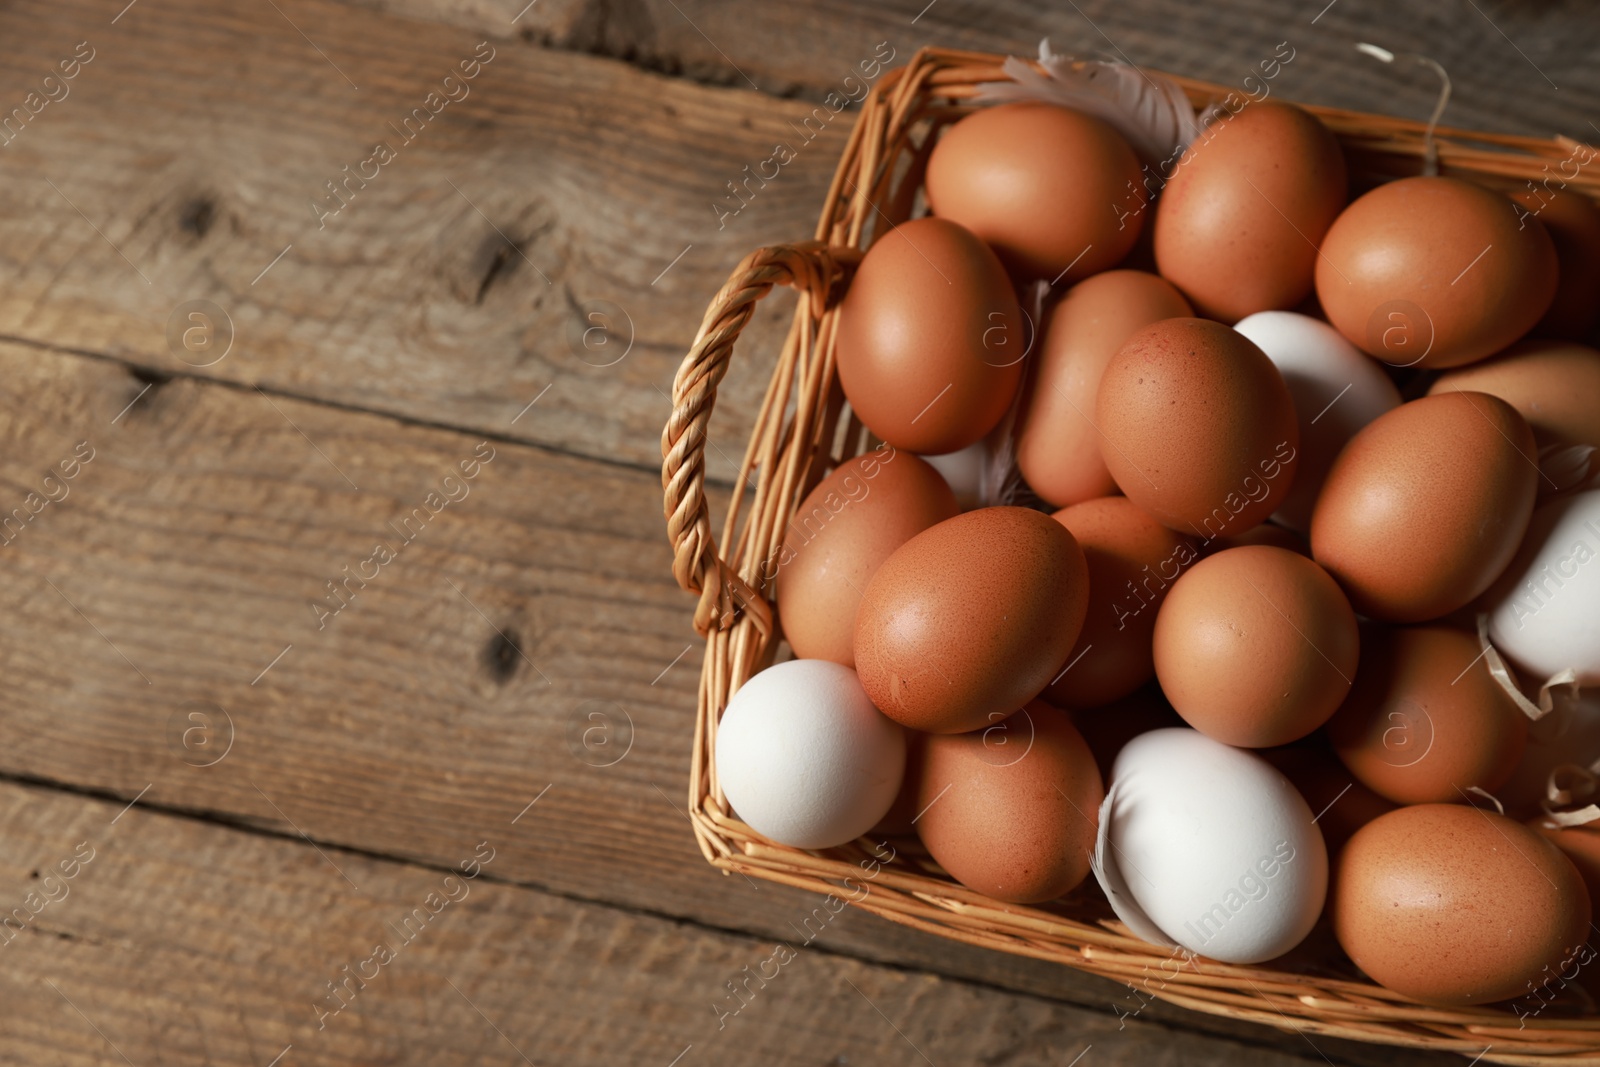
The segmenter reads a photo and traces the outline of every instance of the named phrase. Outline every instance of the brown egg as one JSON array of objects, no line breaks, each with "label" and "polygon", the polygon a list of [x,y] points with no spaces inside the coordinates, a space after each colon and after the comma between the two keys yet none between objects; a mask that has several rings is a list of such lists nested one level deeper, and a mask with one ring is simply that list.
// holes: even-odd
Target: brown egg
[{"label": "brown egg", "polygon": [[1336,458],[1316,503],[1310,537],[1314,558],[1338,580],[1358,613],[1390,622],[1415,622],[1438,618],[1464,606],[1488,588],[1514,557],[1531,516],[1539,479],[1534,438],[1525,420],[1506,402],[1482,393],[1460,392],[1420,398],[1384,414],[1358,432]]},{"label": "brown egg", "polygon": [[1520,210],[1502,193],[1456,178],[1426,175],[1389,182],[1358,198],[1337,218],[1324,239],[1315,268],[1316,291],[1328,319],[1352,344],[1394,366],[1451,367],[1469,363],[1501,350],[1529,331],[1551,305],[1557,286],[1556,248],[1540,223],[1518,219]]},{"label": "brown egg", "polygon": [[1356,780],[1318,736],[1299,743],[1260,751],[1260,755],[1274,765],[1299,791],[1311,810],[1331,856],[1343,847],[1357,830],[1379,816],[1395,809],[1396,805],[1373,792]]},{"label": "brown egg", "polygon": [[923,218],[903,223],[877,239],[864,257],[839,309],[836,354],[840,383],[855,412],[877,437],[905,451],[932,454],[954,452],[983,438],[1004,416],[1020,382],[1026,342],[1019,308],[1007,274],[988,247],[963,228],[945,219]]},{"label": "brown egg", "polygon": [[1163,692],[1186,722],[1212,738],[1237,747],[1264,748],[1295,741],[1320,727],[1337,710],[1356,674],[1359,646],[1356,617],[1336,583],[1313,561],[1291,551],[1270,546],[1247,546],[1221,552],[1197,563],[1174,584],[1157,616],[1153,642],[1154,664]]},{"label": "brown egg", "polygon": [[1188,148],[1158,202],[1154,226],[1154,249],[1160,272],[1183,292],[1202,315],[1231,323],[1258,311],[1293,308],[1311,294],[1317,246],[1348,198],[1345,161],[1337,140],[1319,120],[1294,104],[1259,102],[1213,124]]},{"label": "brown egg", "polygon": [[973,510],[940,523],[907,541],[882,564],[866,590],[857,617],[855,645],[857,671],[869,697],[884,714],[906,726],[932,733],[959,733],[989,725],[1035,698],[1056,674],[1082,628],[1088,597],[1088,574],[1083,552],[1066,528],[1044,514],[1015,506]]},{"label": "brown egg", "polygon": [[1360,665],[1348,696],[1327,725],[1327,735],[1338,757],[1360,781],[1385,798],[1404,804],[1466,801],[1473,786],[1492,793],[1512,775],[1526,744],[1528,721],[1490,675],[1475,635],[1442,626],[1394,628],[1363,626]]},{"label": "brown egg", "polygon": [[[1497,356],[1441,375],[1430,388],[1429,395],[1467,390],[1491,394],[1509,403],[1530,424],[1537,445],[1600,445],[1600,350],[1567,341],[1535,339],[1523,341]],[[1600,291],[1595,298],[1600,307]]]},{"label": "brown egg", "polygon": [[927,462],[887,445],[844,462],[814,488],[788,523],[781,551],[768,565],[765,577],[776,577],[777,602],[784,631],[797,657],[827,659],[853,667],[855,618],[862,595],[882,561],[912,536],[960,512],[954,495],[945,480]]},{"label": "brown egg", "polygon": [[962,224],[992,246],[1019,281],[1035,279],[1072,282],[1114,266],[1129,252],[1143,225],[1141,167],[1131,147],[1111,126],[1087,114],[1051,104],[1022,102],[979,109],[946,129],[929,158],[924,186],[932,213]]},{"label": "brown egg", "polygon": [[1037,903],[1054,899],[1080,884],[1088,874],[1098,826],[1098,809],[1104,798],[1102,779],[1088,747],[1065,713],[1037,701],[982,730],[964,734],[929,737],[926,742],[919,785],[917,831],[932,857],[960,883],[993,899],[1013,903]]},{"label": "brown egg", "polygon": [[1570,190],[1541,187],[1522,189],[1509,195],[1525,209],[1525,218],[1537,218],[1552,238],[1559,263],[1559,279],[1555,298],[1549,309],[1533,329],[1534,335],[1581,340],[1587,338],[1600,318],[1600,208],[1589,197]]},{"label": "brown egg", "polygon": [[1082,709],[1072,713],[1072,721],[1090,747],[1103,780],[1109,780],[1111,767],[1121,748],[1138,735],[1158,729],[1181,727],[1185,724],[1172,709],[1156,685],[1149,684],[1130,696],[1093,709]]},{"label": "brown egg", "polygon": [[1227,326],[1201,319],[1177,318],[1156,322],[1133,335],[1105,368],[1095,409],[1106,464],[1123,493],[1169,527],[1204,540],[1240,533],[1259,523],[1280,506],[1297,467],[1298,426],[1290,394],[1278,370],[1258,347]]},{"label": "brown egg", "polygon": [[1053,516],[1071,532],[1085,555],[1089,578],[1088,604],[1083,627],[1054,682],[1044,691],[1043,698],[1063,708],[1092,708],[1129,695],[1154,677],[1151,643],[1157,612],[1171,585],[1199,555],[1191,540],[1165,527],[1125,497],[1103,497],[1060,510]]},{"label": "brown egg", "polygon": [[1526,994],[1547,966],[1558,968],[1587,937],[1591,913],[1590,900],[1578,872],[1554,845],[1529,828],[1497,814],[1460,805],[1429,804],[1402,808],[1379,817],[1357,832],[1342,851],[1334,879],[1331,907],[1336,936],[1350,958],[1378,984],[1426,1003],[1448,1006],[1487,1004]]},{"label": "brown egg", "polygon": [[1036,362],[1036,377],[1016,439],[1016,464],[1029,485],[1043,500],[1060,507],[1115,493],[1118,489],[1100,453],[1100,437],[1092,422],[1103,369],[1128,338],[1139,329],[1161,319],[1192,316],[1192,310],[1171,284],[1155,275],[1134,270],[1114,270],[1088,278],[1074,286],[1046,312]]}]

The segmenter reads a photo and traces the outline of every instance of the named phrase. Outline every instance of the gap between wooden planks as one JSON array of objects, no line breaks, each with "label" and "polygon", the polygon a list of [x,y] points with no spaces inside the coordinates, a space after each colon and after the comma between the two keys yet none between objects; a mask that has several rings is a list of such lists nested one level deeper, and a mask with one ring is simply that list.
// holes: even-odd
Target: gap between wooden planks
[{"label": "gap between wooden planks", "polygon": [[[28,892],[49,901],[0,938],[0,1058],[13,1063],[164,1065],[343,1065],[351,1063],[645,1065],[873,1063],[998,1063],[1060,1067],[1092,1047],[1089,1063],[1160,1063],[1173,1041],[1166,1028],[1027,997],[806,950],[752,980],[772,954],[771,943],[494,883],[489,877],[517,851],[498,825],[463,835],[451,856],[477,877],[446,874],[47,790],[0,783],[6,842],[0,854],[0,908],[22,908]],[[1184,1036],[1187,1061],[1265,1067],[1304,1062],[1271,1050],[1192,1034]]]}]

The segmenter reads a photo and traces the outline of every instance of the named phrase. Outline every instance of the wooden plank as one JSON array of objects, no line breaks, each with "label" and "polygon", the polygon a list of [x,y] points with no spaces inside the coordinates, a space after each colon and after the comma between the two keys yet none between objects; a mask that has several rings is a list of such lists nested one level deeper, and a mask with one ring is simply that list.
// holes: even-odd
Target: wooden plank
[{"label": "wooden plank", "polygon": [[[770,940],[713,931],[507,885],[497,877],[520,854],[503,819],[462,832],[452,844],[452,864],[472,861],[473,878],[238,831],[68,794],[3,783],[0,798],[7,834],[0,855],[0,904],[21,913],[0,935],[0,1044],[8,1061],[70,1065],[349,1064],[645,1064],[988,1063],[1061,1067],[1089,1049],[1084,1064],[1176,1063],[1179,1055],[1166,1028],[917,972],[864,963],[798,944],[784,957]],[[1320,1062],[1310,1046],[1295,1055],[1197,1034],[1184,1038],[1183,1061],[1263,1067]]]},{"label": "wooden plank", "polygon": [[1426,118],[1434,104],[1438,82],[1423,68],[1393,69],[1354,53],[1354,42],[1370,41],[1398,53],[1424,53],[1446,66],[1457,88],[1447,120],[1454,125],[1539,135],[1595,136],[1589,124],[1600,104],[1600,75],[1592,61],[1600,34],[1593,20],[1528,4],[1482,4],[1449,10],[1365,0],[1287,4],[1270,0],[1215,0],[1200,6],[1177,0],[1035,4],[1020,0],[900,0],[872,4],[842,0],[800,5],[730,5],[712,0],[641,0],[621,6],[597,0],[536,4],[513,23],[505,12],[521,5],[480,0],[359,0],[365,5],[557,47],[619,57],[649,69],[671,71],[697,80],[816,100],[839,88],[851,65],[887,39],[905,56],[926,44],[1034,56],[1040,39],[1048,36],[1057,52],[1115,58],[1237,87],[1284,40],[1296,49],[1296,59],[1276,87],[1285,95],[1315,103]]},{"label": "wooden plank", "polygon": [[[721,219],[713,206],[811,109],[799,103],[697,86],[606,61],[486,38],[319,0],[231,6],[188,0],[136,5],[111,26],[101,2],[7,4],[0,12],[0,101],[21,105],[43,74],[87,40],[94,58],[0,150],[0,271],[0,335],[120,357],[165,372],[196,374],[496,433],[630,464],[656,467],[672,378],[710,298],[742,256],[762,244],[808,237],[845,135],[842,122],[829,127],[737,216]],[[724,388],[708,462],[715,477],[732,479],[791,304],[778,298],[759,316]],[[206,299],[226,312],[235,340],[226,357],[183,349],[183,304]],[[511,419],[544,389],[537,418]],[[386,164],[373,151],[380,140],[395,153]],[[461,80],[460,63],[477,63],[477,77]]]},{"label": "wooden plank", "polygon": [[[713,873],[698,854],[682,812],[700,651],[686,625],[691,601],[672,584],[649,474],[499,441],[471,483],[443,478],[480,453],[482,438],[186,378],[149,388],[114,362],[1,344],[0,516],[62,486],[43,478],[87,440],[94,456],[24,525],[1,551],[9,581],[0,585],[0,719],[9,742],[0,752],[0,774],[29,776],[442,867],[456,862],[463,840],[494,831],[505,845],[496,876],[553,892],[774,938],[811,905],[801,893]],[[850,908],[828,927],[831,950],[1071,1002],[1114,1016],[1130,994],[1108,980],[924,936]],[[1154,1005],[1143,1016],[1299,1053],[1300,1038]],[[326,582],[346,580],[346,571],[374,576],[330,619]],[[1393,1062],[1387,1050],[1351,1046],[1346,1063]],[[408,544],[395,529],[421,507],[427,522]],[[429,492],[467,493],[429,518]],[[397,558],[362,567],[382,540]]]}]

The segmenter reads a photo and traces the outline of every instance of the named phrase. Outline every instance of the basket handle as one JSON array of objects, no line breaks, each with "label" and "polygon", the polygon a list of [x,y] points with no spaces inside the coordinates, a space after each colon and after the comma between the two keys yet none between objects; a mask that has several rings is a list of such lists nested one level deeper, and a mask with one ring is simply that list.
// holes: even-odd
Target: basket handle
[{"label": "basket handle", "polygon": [[727,370],[734,343],[752,316],[755,304],[777,284],[785,284],[809,296],[817,313],[826,305],[832,287],[859,262],[861,253],[856,249],[810,241],[761,248],[745,257],[710,304],[694,342],[676,374],[673,386],[673,410],[662,434],[664,513],[674,552],[673,574],[683,589],[700,595],[693,622],[700,636],[731,627],[739,610],[747,610],[762,635],[771,634],[771,606],[717,555],[704,488],[706,432],[719,385]]}]

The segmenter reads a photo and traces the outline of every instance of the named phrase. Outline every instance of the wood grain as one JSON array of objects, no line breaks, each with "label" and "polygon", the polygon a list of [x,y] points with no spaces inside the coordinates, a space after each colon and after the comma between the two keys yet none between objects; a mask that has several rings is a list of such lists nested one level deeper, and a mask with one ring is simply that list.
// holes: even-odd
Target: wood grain
[{"label": "wood grain", "polygon": [[839,87],[852,62],[886,39],[906,54],[927,45],[1032,55],[1046,36],[1058,52],[1109,57],[1235,86],[1283,41],[1292,42],[1297,57],[1277,91],[1306,102],[1426,118],[1434,104],[1437,80],[1423,68],[1405,64],[1395,69],[1354,53],[1355,41],[1370,41],[1398,53],[1426,54],[1446,67],[1456,88],[1448,119],[1452,125],[1546,136],[1598,137],[1590,124],[1600,106],[1600,24],[1571,5],[1517,2],[1407,6],[1374,0],[1210,0],[1202,6],[1178,0],[1091,0],[1037,5],[1023,0],[830,0],[802,5],[732,5],[711,0],[543,0],[511,23],[519,3],[483,0],[358,0],[364,6],[433,18],[488,34],[520,36],[546,46],[589,52],[711,83],[818,101]]},{"label": "wood grain", "polygon": [[[830,124],[735,217],[718,217],[727,184],[766,158],[810,107],[644,73],[620,63],[499,41],[488,64],[406,143],[404,122],[486,38],[319,0],[221,6],[193,0],[138,4],[111,27],[103,3],[9,4],[0,14],[0,101],[21,102],[43,73],[85,39],[95,51],[61,102],[48,104],[0,153],[1,212],[0,334],[113,356],[161,371],[199,374],[437,423],[475,428],[627,464],[656,467],[672,377],[709,299],[747,250],[809,233],[844,138],[844,120]],[[725,386],[709,457],[714,477],[733,478],[788,304],[780,297],[759,318]],[[211,366],[168,342],[168,320],[181,303],[204,299],[219,305],[233,322],[233,351]],[[509,420],[546,387],[537,419]],[[378,140],[392,147],[393,161],[368,164]]]},{"label": "wood grain", "polygon": [[[713,873],[697,853],[683,810],[699,653],[651,506],[658,484],[647,474],[498,440],[460,502],[444,503],[408,544],[395,529],[483,447],[484,438],[188,378],[149,388],[113,362],[0,344],[0,373],[10,385],[0,405],[0,503],[21,507],[49,469],[88,440],[94,458],[0,550],[12,579],[0,586],[0,718],[10,742],[0,753],[0,774],[27,776],[441,867],[455,862],[463,838],[496,827],[506,846],[495,875],[521,885],[765,937],[781,936],[809,899],[799,892]],[[1073,1002],[1114,1017],[1130,994],[1110,981],[920,935],[850,909],[827,928],[829,950]],[[1142,1015],[1300,1054],[1301,1039],[1155,1005]],[[358,582],[379,541],[397,553],[364,587]],[[1348,1062],[1393,1062],[1387,1050],[1352,1047]],[[348,605],[329,618],[328,580],[347,590]]]},{"label": "wood grain", "polygon": [[776,964],[774,941],[683,926],[661,918],[561,898],[494,881],[502,864],[517,860],[522,847],[505,841],[505,819],[458,833],[450,864],[480,858],[474,879],[235,830],[8,782],[0,785],[6,837],[0,860],[0,903],[23,910],[24,922],[0,935],[0,1047],[7,1062],[66,1065],[355,1064],[668,1064],[969,1063],[1061,1067],[1092,1046],[1082,1063],[1121,1065],[1208,1062],[1267,1067],[1308,1062],[1307,1058],[1192,1033],[1178,1046],[1164,1027],[939,977],[842,958],[790,938],[794,956]]}]

